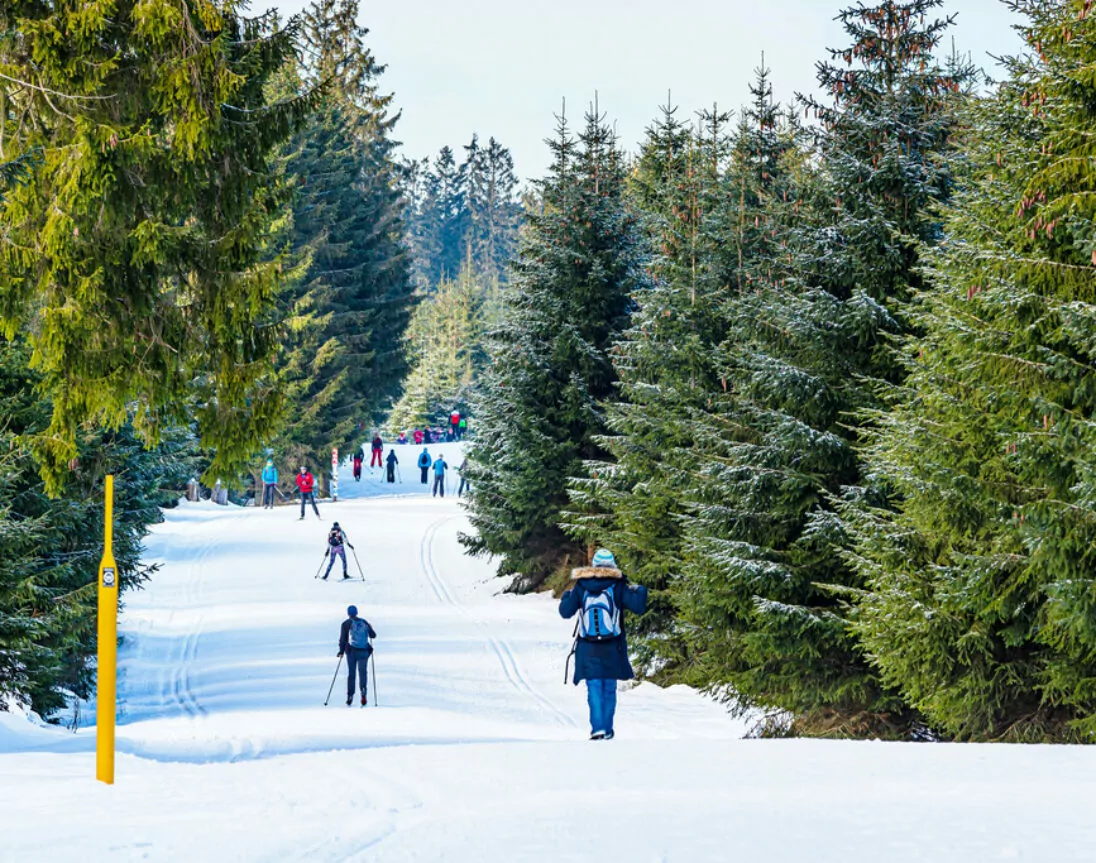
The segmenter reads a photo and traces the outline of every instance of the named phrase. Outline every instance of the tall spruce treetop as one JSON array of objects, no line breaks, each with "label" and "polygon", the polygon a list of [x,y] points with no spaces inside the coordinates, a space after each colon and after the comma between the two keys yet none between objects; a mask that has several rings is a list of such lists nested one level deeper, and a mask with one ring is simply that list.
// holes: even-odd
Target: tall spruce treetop
[{"label": "tall spruce treetop", "polygon": [[490,346],[490,364],[472,411],[477,419],[477,433],[470,452],[473,488],[471,520],[477,534],[463,539],[472,552],[498,555],[500,575],[519,575],[518,587],[536,586],[559,565],[583,560],[584,548],[566,537],[559,527],[568,478],[578,473],[584,460],[602,455],[596,437],[604,431],[600,403],[612,395],[616,377],[609,355],[610,346],[628,322],[632,294],[647,287],[646,246],[636,217],[625,203],[626,166],[613,133],[594,111],[576,142],[562,117],[552,146],[553,162],[548,177],[538,184],[542,205],[523,233],[510,285],[502,291],[502,320]]},{"label": "tall spruce treetop", "polygon": [[845,735],[904,734],[915,720],[896,693],[883,687],[862,654],[848,622],[849,601],[863,582],[841,555],[847,540],[835,503],[863,481],[857,454],[859,412],[876,404],[877,380],[898,380],[901,375],[885,347],[888,334],[902,331],[906,300],[919,284],[917,242],[939,237],[939,226],[925,214],[925,207],[947,195],[952,181],[945,164],[955,123],[955,95],[963,76],[941,67],[932,56],[949,22],[930,17],[940,1],[892,2],[853,7],[840,15],[853,44],[819,65],[819,80],[832,99],[829,105],[805,99],[805,109],[819,119],[817,172],[800,174],[786,204],[782,193],[769,201],[780,243],[781,273],[754,269],[749,286],[727,306],[728,335],[716,359],[725,388],[696,419],[700,466],[690,488],[686,575],[677,586],[683,626],[691,633],[696,682],[722,690],[741,707],[767,708],[781,731]]},{"label": "tall spruce treetop", "polygon": [[565,516],[569,532],[587,542],[610,547],[630,577],[651,588],[649,612],[633,629],[643,659],[648,652],[646,634],[658,641],[658,652],[665,661],[675,652],[663,636],[671,630],[672,609],[664,592],[680,565],[680,527],[677,520],[679,467],[671,458],[677,448],[688,446],[688,433],[683,420],[688,409],[702,403],[716,380],[711,348],[720,340],[721,319],[716,311],[725,289],[711,269],[722,239],[711,227],[713,214],[719,211],[729,145],[725,131],[730,115],[717,109],[702,116],[698,129],[681,121],[675,107],[667,103],[647,134],[629,180],[629,192],[643,216],[643,225],[654,251],[650,267],[653,278],[645,290],[637,292],[631,325],[613,347],[613,364],[620,379],[619,400],[615,396],[604,405],[608,433],[598,441],[610,457],[587,463],[584,474],[571,482],[571,506]]},{"label": "tall spruce treetop", "polygon": [[824,166],[837,236],[824,229],[813,238],[817,258],[809,271],[809,280],[841,298],[858,293],[891,309],[920,287],[921,277],[917,267],[918,241],[934,242],[941,236],[938,222],[925,216],[931,203],[946,199],[952,184],[950,161],[932,156],[947,150],[955,127],[955,95],[972,81],[973,71],[954,60],[945,69],[933,55],[954,18],[932,18],[944,0],[890,0],[875,6],[860,5],[844,10],[838,17],[854,42],[849,48],[830,50],[831,61],[818,63],[818,82],[831,101],[800,97],[807,114],[820,122],[819,149]]},{"label": "tall spruce treetop", "polygon": [[944,213],[947,242],[928,258],[932,285],[917,308],[918,333],[904,343],[901,357],[908,376],[892,410],[882,414],[867,459],[892,492],[885,507],[849,512],[857,531],[857,562],[868,583],[856,624],[876,667],[944,734],[964,739],[1090,741],[1096,726],[1096,611],[1092,556],[1096,541],[1096,228],[1096,176],[1090,155],[1096,98],[1091,71],[1096,60],[1096,24],[1091,3],[1015,3],[1027,16],[1028,56],[1011,62],[1009,78],[993,96],[972,105],[962,189]]},{"label": "tall spruce treetop", "polygon": [[22,164],[25,181],[7,190],[0,204],[0,321],[8,337],[26,327],[41,388],[52,397],[52,423],[37,438],[45,476],[54,492],[76,451],[78,426],[89,420],[120,426],[132,412],[136,429],[146,441],[155,442],[163,427],[196,416],[204,444],[213,452],[211,475],[232,475],[247,459],[278,409],[279,397],[269,370],[277,332],[271,325],[280,263],[260,261],[272,214],[282,204],[268,164],[270,152],[313,105],[309,96],[269,105],[263,93],[269,78],[293,51],[293,30],[276,30],[271,16],[241,19],[234,1],[215,4],[160,0],[89,5],[81,0],[62,0],[51,4],[4,4],[0,40],[0,162]]}]

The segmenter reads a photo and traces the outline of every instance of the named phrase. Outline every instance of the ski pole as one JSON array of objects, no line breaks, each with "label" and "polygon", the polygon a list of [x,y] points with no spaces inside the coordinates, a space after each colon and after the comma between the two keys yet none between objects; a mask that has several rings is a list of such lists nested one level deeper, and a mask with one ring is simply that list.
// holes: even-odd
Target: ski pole
[{"label": "ski pole", "polygon": [[375,652],[372,648],[372,639],[370,639],[370,645],[371,649],[370,656],[370,660],[372,667],[373,674],[374,706],[379,706],[377,695],[376,670],[375,665]]},{"label": "ski pole", "polygon": [[362,581],[365,582],[364,573],[359,560],[357,557],[355,547],[351,546],[352,553],[354,557],[356,563],[359,569]]},{"label": "ski pole", "polygon": [[321,570],[322,570],[324,562],[328,558],[329,550],[324,552],[325,553],[322,559],[319,567],[314,577],[314,579],[318,578]]},{"label": "ski pole", "polygon": [[342,656],[340,652],[338,659],[335,673],[333,677],[327,698],[325,699],[324,706],[326,707],[329,702],[331,694],[341,666]]}]

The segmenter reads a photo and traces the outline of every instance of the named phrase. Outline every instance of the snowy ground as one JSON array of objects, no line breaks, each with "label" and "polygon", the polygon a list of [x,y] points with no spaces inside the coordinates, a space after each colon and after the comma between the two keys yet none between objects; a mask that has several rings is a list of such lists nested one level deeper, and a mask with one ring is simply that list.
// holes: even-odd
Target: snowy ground
[{"label": "snowy ground", "polygon": [[[147,590],[130,596],[121,622],[117,785],[94,783],[94,728],[69,733],[0,713],[0,861],[80,860],[673,861],[1090,861],[1096,859],[1096,831],[1089,811],[1096,792],[1096,749],[1076,747],[959,746],[741,740],[743,728],[711,702],[684,688],[664,691],[645,684],[621,694],[615,742],[588,743],[583,690],[562,684],[572,625],[559,619],[551,598],[502,596],[488,564],[461,555],[456,534],[466,523],[457,502],[425,497],[413,464],[420,448],[398,447],[403,483],[391,487],[369,474],[358,484],[343,470],[338,504],[321,504],[322,520],[297,521],[293,509],[259,510],[193,503],[174,510],[148,540],[148,555],[165,566]],[[379,708],[345,708],[342,674],[329,707],[322,706],[335,667],[338,626],[353,601],[379,632],[377,658]],[[339,519],[357,548],[366,581],[326,582],[313,579],[332,519]],[[443,445],[448,461],[459,464],[458,447]]]}]

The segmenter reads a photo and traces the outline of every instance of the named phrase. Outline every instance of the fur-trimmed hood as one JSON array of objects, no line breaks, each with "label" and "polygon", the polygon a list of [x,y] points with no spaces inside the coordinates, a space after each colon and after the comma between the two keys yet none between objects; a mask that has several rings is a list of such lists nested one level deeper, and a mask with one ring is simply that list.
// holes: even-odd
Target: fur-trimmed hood
[{"label": "fur-trimmed hood", "polygon": [[572,574],[572,579],[575,580],[604,578],[609,579],[623,579],[623,574],[619,569],[607,567],[596,567],[588,566],[573,569]]}]

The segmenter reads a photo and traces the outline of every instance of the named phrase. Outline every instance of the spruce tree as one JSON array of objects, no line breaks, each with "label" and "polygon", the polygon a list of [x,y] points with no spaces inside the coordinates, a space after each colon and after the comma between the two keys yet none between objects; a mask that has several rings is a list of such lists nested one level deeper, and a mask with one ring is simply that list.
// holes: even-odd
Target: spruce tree
[{"label": "spruce tree", "polygon": [[693,423],[699,463],[691,486],[685,574],[677,585],[681,625],[687,629],[696,665],[692,679],[724,693],[737,707],[770,710],[771,730],[838,735],[907,734],[917,721],[895,691],[880,683],[849,625],[849,603],[864,582],[841,554],[848,542],[836,503],[865,481],[856,450],[864,410],[877,405],[877,381],[899,381],[901,372],[886,350],[887,338],[905,328],[907,300],[921,285],[917,243],[936,241],[940,228],[924,209],[947,196],[952,182],[947,163],[955,121],[955,94],[964,84],[965,70],[943,69],[932,55],[951,21],[932,17],[941,0],[892,1],[850,8],[839,16],[852,42],[819,66],[819,81],[831,102],[802,101],[820,122],[817,173],[802,173],[786,204],[783,194],[770,202],[789,222],[778,233],[781,253],[770,256],[785,272],[757,269],[725,311],[729,332],[716,358],[723,389]]},{"label": "spruce tree", "polygon": [[613,134],[596,112],[590,112],[577,142],[561,117],[552,147],[553,163],[548,177],[539,184],[542,211],[530,216],[508,286],[502,290],[501,324],[491,339],[489,367],[472,407],[478,426],[470,453],[472,483],[471,520],[477,534],[463,538],[472,552],[499,556],[499,574],[515,576],[518,589],[539,585],[556,567],[584,559],[584,547],[566,537],[558,525],[567,499],[567,479],[578,473],[584,460],[603,455],[596,437],[604,431],[601,403],[613,394],[616,375],[609,357],[610,346],[628,323],[632,295],[648,287],[646,244],[635,215],[625,200],[626,166]]},{"label": "spruce tree", "polygon": [[243,19],[232,1],[215,5],[160,0],[89,5],[81,0],[44,4],[5,4],[0,10],[0,161],[25,167],[25,182],[9,188],[0,204],[0,323],[9,339],[25,328],[41,389],[51,397],[52,422],[35,438],[50,490],[57,493],[69,461],[76,455],[80,427],[89,420],[120,428],[130,417],[141,439],[155,444],[164,428],[196,418],[202,441],[212,451],[211,475],[231,475],[244,463],[278,411],[280,399],[269,368],[278,335],[272,319],[279,282],[279,261],[261,261],[272,215],[281,208],[281,191],[269,168],[269,154],[313,105],[310,96],[270,105],[263,94],[269,79],[293,50],[293,30],[276,28],[273,16]]},{"label": "spruce tree", "polygon": [[287,394],[287,422],[276,440],[276,450],[295,463],[310,464],[326,475],[328,461],[322,455],[333,447],[348,450],[398,391],[407,369],[402,343],[413,302],[408,255],[403,244],[402,204],[391,134],[396,118],[388,115],[392,97],[378,92],[378,79],[383,70],[365,44],[366,30],[357,25],[357,0],[317,0],[305,12],[301,35],[307,61],[289,72],[289,86],[305,91],[322,85],[327,88],[323,102],[287,146],[284,169],[296,190],[288,239],[294,257],[304,263],[284,301],[290,326],[279,373]]},{"label": "spruce tree", "polygon": [[465,242],[466,254],[474,270],[484,278],[487,284],[498,283],[506,280],[506,268],[513,254],[521,217],[521,208],[515,197],[518,183],[509,151],[492,137],[485,148],[478,145],[476,138],[466,150],[469,154],[464,165],[464,187],[467,203],[468,222]]},{"label": "spruce tree", "polygon": [[497,301],[473,270],[471,263],[466,261],[457,280],[444,279],[417,307],[407,332],[408,361],[412,369],[405,383],[404,391],[385,421],[392,434],[417,427],[444,425],[453,409],[468,413],[474,387],[487,363],[486,334],[497,320]]},{"label": "spruce tree", "polygon": [[443,279],[456,279],[463,264],[469,262],[478,278],[484,278],[487,285],[507,280],[507,263],[513,255],[523,209],[517,198],[517,180],[510,152],[492,137],[485,148],[480,145],[478,136],[474,135],[472,141],[464,147],[465,159],[458,165],[451,148],[444,146],[432,166],[427,159],[406,163],[402,183],[407,204],[406,215],[408,239],[411,250],[415,283],[419,290],[428,293]]},{"label": "spruce tree", "polygon": [[123,594],[144,582],[157,568],[141,562],[142,540],[150,525],[161,521],[161,508],[177,501],[197,464],[195,442],[186,430],[166,429],[161,444],[149,451],[127,423],[115,431],[80,428],[76,456],[66,468],[66,482],[60,497],[50,499],[38,474],[40,466],[26,442],[49,426],[52,406],[35,392],[40,377],[29,368],[30,351],[23,340],[0,339],[0,414],[5,418],[0,434],[0,650],[0,710],[12,699],[47,717],[73,703],[73,697],[88,698],[92,692],[94,677],[96,580],[102,548],[103,478],[106,473],[116,474],[114,548]]},{"label": "spruce tree", "polygon": [[[713,214],[720,210],[729,144],[725,128],[730,116],[716,110],[704,116],[699,130],[679,120],[676,108],[667,102],[658,121],[649,128],[629,180],[629,195],[644,217],[643,223],[654,252],[650,268],[653,277],[647,289],[636,293],[631,325],[613,348],[613,363],[620,380],[619,391],[604,405],[607,433],[598,441],[610,458],[590,462],[571,485],[572,508],[566,515],[568,531],[580,539],[611,548],[629,577],[651,588],[649,613],[632,628],[642,657],[655,648],[666,670],[680,661],[680,647],[671,644],[672,608],[667,588],[681,566],[680,471],[689,468],[673,456],[688,446],[687,411],[703,402],[717,381],[711,359],[722,325],[717,309],[726,289],[711,270],[721,238],[712,230]],[[654,639],[650,645],[641,637],[649,635]]]},{"label": "spruce tree", "polygon": [[941,733],[966,740],[1089,740],[1096,725],[1096,614],[1092,556],[1096,541],[1096,320],[1092,290],[1096,253],[1096,172],[1092,169],[1090,131],[1096,119],[1090,70],[1096,58],[1096,27],[1090,3],[1016,3],[1030,17],[1024,33],[1031,52],[1010,64],[1009,78],[993,95],[972,105],[961,190],[943,212],[946,241],[938,250],[926,249],[931,283],[916,308],[917,331],[903,343],[900,357],[909,377],[892,395],[894,409],[880,414],[867,461],[886,494],[848,512],[857,535],[856,562],[868,585],[855,623],[873,664]]}]

